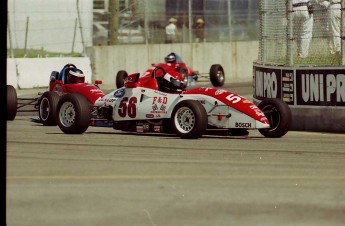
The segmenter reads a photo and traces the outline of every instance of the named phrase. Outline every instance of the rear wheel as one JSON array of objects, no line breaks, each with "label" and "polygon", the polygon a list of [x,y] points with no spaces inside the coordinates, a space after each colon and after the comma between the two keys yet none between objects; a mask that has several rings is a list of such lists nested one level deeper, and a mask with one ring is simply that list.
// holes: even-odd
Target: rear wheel
[{"label": "rear wheel", "polygon": [[60,98],[60,96],[55,92],[48,91],[44,93],[43,93],[40,99],[39,104],[39,117],[44,126],[56,126],[57,124],[56,119],[57,109],[57,105]]},{"label": "rear wheel", "polygon": [[84,133],[87,129],[89,125],[91,118],[90,109],[90,105],[87,99],[83,96],[79,94],[67,94],[62,97],[58,103],[57,110],[58,113],[57,118],[57,123],[59,127],[64,133],[69,134],[80,134]]},{"label": "rear wheel", "polygon": [[186,139],[196,139],[202,136],[205,132],[207,128],[208,122],[207,114],[205,109],[199,101],[193,100],[184,100],[177,104],[174,109],[172,113],[172,117],[171,121],[172,125],[171,127],[179,137]]},{"label": "rear wheel", "polygon": [[284,136],[289,130],[291,126],[292,116],[291,110],[287,104],[279,99],[275,98],[271,98],[273,99],[265,99],[259,103],[258,108],[264,113],[268,120],[270,124],[270,128],[266,129],[259,129],[259,132],[266,137],[273,138],[278,138]]},{"label": "rear wheel", "polygon": [[9,120],[11,121],[15,119],[17,112],[17,106],[18,102],[16,90],[12,85],[7,85],[7,120]]},{"label": "rear wheel", "polygon": [[116,85],[117,89],[122,87],[124,86],[124,82],[128,76],[128,73],[126,71],[122,70],[118,71],[118,72],[116,76]]},{"label": "rear wheel", "polygon": [[213,86],[216,87],[220,87],[224,85],[225,79],[225,74],[223,68],[220,64],[215,64],[211,66],[209,74],[210,74],[210,80]]}]

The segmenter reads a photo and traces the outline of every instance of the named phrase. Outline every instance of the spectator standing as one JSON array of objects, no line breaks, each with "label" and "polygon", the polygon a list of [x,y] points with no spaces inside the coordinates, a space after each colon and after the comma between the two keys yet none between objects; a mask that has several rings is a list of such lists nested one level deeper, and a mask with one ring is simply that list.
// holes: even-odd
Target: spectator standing
[{"label": "spectator standing", "polygon": [[299,57],[304,58],[308,56],[310,43],[312,38],[313,22],[313,14],[311,8],[309,7],[310,3],[309,0],[292,0],[293,8],[293,13],[292,15],[294,27],[294,36],[296,41],[297,47],[297,52]]},{"label": "spectator standing", "polygon": [[322,0],[318,0],[319,4],[327,8],[327,18],[330,32],[331,40],[330,50],[331,54],[335,54],[336,52],[340,52],[341,48],[340,28],[341,20],[340,22],[341,12],[341,4],[340,0],[328,0],[330,1]]},{"label": "spectator standing", "polygon": [[169,22],[167,26],[165,27],[166,37],[165,43],[175,43],[178,39],[178,32],[176,24],[177,20],[174,18],[170,18],[168,22]]},{"label": "spectator standing", "polygon": [[198,18],[200,19],[197,19],[196,23],[193,29],[194,29],[195,41],[198,42],[204,42],[206,41],[205,34],[205,24],[203,20],[204,19]]}]

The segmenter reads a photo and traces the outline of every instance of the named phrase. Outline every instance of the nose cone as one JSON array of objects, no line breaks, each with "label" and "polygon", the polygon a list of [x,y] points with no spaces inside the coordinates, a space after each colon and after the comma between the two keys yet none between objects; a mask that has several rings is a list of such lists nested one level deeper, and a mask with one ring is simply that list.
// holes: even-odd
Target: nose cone
[{"label": "nose cone", "polygon": [[268,118],[264,118],[262,119],[261,120],[261,121],[256,120],[256,127],[257,129],[261,129],[270,128],[270,125],[267,119]]}]

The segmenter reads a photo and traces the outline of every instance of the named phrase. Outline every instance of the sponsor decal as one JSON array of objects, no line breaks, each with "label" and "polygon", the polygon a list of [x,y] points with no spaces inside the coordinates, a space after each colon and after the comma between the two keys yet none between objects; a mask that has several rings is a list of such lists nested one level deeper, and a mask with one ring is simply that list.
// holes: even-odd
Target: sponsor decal
[{"label": "sponsor decal", "polygon": [[111,103],[116,101],[116,98],[103,98],[99,100],[102,101],[103,101],[107,103]]},{"label": "sponsor decal", "polygon": [[250,109],[254,110],[257,116],[265,116],[263,112],[255,105],[254,104],[250,106]]},{"label": "sponsor decal", "polygon": [[221,89],[217,89],[215,92],[215,95],[220,95],[224,93],[225,92],[227,91]]},{"label": "sponsor decal", "polygon": [[168,98],[166,97],[153,97],[152,105],[157,104],[155,103],[162,104],[167,104],[168,100]]},{"label": "sponsor decal", "polygon": [[168,104],[168,97],[164,96],[165,97],[153,97],[152,104],[152,111],[149,113],[154,114],[167,114],[166,107],[167,102]]},{"label": "sponsor decal", "polygon": [[141,125],[137,126],[136,127],[136,131],[141,133],[144,132],[144,127]]},{"label": "sponsor decal", "polygon": [[252,127],[251,123],[236,122],[235,125],[236,128],[251,128]]},{"label": "sponsor decal", "polygon": [[123,87],[119,89],[117,89],[114,93],[114,97],[119,98],[123,97],[125,94],[125,88]]},{"label": "sponsor decal", "polygon": [[155,91],[153,92],[163,96],[167,96],[167,94],[160,91]]},{"label": "sponsor decal", "polygon": [[92,93],[95,93],[102,92],[98,89],[90,89],[91,94]]},{"label": "sponsor decal", "polygon": [[146,118],[154,118],[154,115],[152,114],[146,114]]},{"label": "sponsor decal", "polygon": [[283,70],[282,73],[282,99],[283,101],[288,103],[289,104],[294,104],[294,74],[292,70]]},{"label": "sponsor decal", "polygon": [[161,126],[154,126],[154,132],[161,132]]},{"label": "sponsor decal", "polygon": [[152,106],[152,111],[149,113],[154,114],[167,114],[166,107],[165,105],[161,105],[159,108],[157,104],[156,104]]},{"label": "sponsor decal", "polygon": [[281,93],[280,88],[281,90],[281,75],[282,71],[279,69],[262,68],[258,67],[254,67],[254,81],[253,92],[255,97],[259,99],[272,98],[280,98]]},{"label": "sponsor decal", "polygon": [[339,70],[298,70],[296,73],[297,105],[307,105],[330,106],[345,106],[345,70]]}]

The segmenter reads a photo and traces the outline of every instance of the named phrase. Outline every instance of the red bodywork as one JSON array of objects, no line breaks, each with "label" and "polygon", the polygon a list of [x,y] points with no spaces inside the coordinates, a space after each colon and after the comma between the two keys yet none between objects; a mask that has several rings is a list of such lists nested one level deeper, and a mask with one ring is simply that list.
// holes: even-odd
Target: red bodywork
[{"label": "red bodywork", "polygon": [[[95,102],[95,101],[101,97],[105,96],[105,93],[96,85],[85,83],[64,84],[61,80],[55,80],[57,81],[50,82],[49,91],[53,91],[58,92],[60,96],[61,96],[68,93],[73,93],[80,94],[87,98],[87,99],[90,103],[92,106]],[[101,82],[96,80],[96,84],[101,84]]]},{"label": "red bodywork", "polygon": [[[144,74],[143,76],[150,76],[155,68],[160,67],[164,69],[168,74],[169,72],[170,71],[178,71],[179,69],[183,69],[185,72],[187,76],[193,76],[199,73],[188,67],[185,63],[181,62],[176,62],[174,63],[164,63],[152,64],[152,67],[147,70]],[[162,70],[157,70],[156,76],[164,76]],[[183,80],[182,78],[181,80]]]}]

